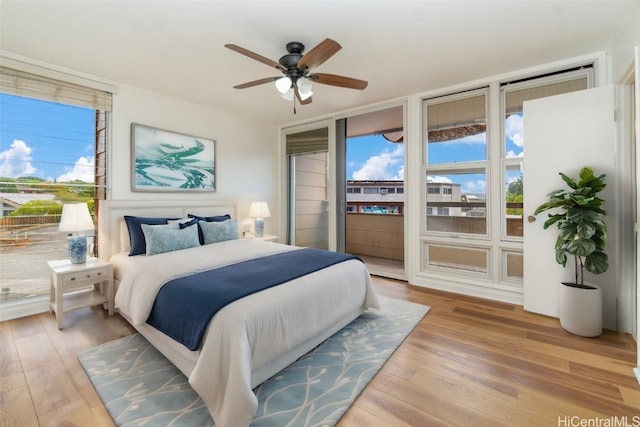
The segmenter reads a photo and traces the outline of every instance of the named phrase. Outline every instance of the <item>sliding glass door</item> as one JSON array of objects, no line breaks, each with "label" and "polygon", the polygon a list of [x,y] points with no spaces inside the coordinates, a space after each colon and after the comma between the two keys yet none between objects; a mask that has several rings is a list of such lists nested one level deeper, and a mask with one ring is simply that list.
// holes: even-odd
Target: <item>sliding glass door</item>
[{"label": "sliding glass door", "polygon": [[329,208],[328,163],[329,131],[328,126],[296,133],[286,134],[286,146],[288,170],[288,228],[287,243],[299,246],[310,247],[322,249],[329,249]]}]

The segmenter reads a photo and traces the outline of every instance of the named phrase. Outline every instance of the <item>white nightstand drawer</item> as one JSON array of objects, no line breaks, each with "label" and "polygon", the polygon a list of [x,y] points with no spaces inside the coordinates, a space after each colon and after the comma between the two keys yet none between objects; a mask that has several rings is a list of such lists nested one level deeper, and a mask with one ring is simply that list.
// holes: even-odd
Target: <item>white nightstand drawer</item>
[{"label": "white nightstand drawer", "polygon": [[64,274],[62,278],[62,283],[65,288],[68,289],[75,286],[85,286],[104,281],[109,279],[108,275],[111,267],[96,268],[91,270],[73,272]]}]

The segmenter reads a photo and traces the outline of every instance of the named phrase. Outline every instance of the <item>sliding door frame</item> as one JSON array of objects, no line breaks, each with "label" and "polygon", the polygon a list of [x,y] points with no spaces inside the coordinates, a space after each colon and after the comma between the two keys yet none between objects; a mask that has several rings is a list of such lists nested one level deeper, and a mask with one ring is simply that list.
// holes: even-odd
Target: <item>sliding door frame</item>
[{"label": "sliding door frame", "polygon": [[281,129],[281,142],[280,146],[281,152],[281,208],[282,215],[280,219],[280,230],[286,231],[285,241],[289,243],[291,225],[289,220],[290,216],[291,200],[290,178],[291,174],[290,165],[290,160],[287,154],[287,136],[290,135],[323,128],[328,128],[328,165],[327,169],[328,191],[328,249],[333,251],[337,250],[337,246],[336,217],[337,213],[336,200],[336,169],[335,162],[336,154],[335,121],[331,119],[325,120],[287,127]]}]

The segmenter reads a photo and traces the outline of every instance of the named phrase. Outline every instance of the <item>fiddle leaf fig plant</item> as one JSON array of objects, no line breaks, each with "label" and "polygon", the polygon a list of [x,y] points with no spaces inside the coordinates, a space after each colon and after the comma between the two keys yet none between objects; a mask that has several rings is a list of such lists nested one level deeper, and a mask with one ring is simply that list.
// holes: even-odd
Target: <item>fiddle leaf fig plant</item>
[{"label": "fiddle leaf fig plant", "polygon": [[584,287],[584,270],[599,275],[608,269],[608,255],[604,252],[606,240],[607,227],[602,218],[607,213],[602,207],[604,200],[597,196],[605,187],[606,173],[596,176],[592,167],[587,166],[582,168],[577,181],[562,173],[558,173],[569,188],[552,191],[548,196],[548,200],[542,204],[535,210],[534,215],[551,210],[542,228],[546,229],[555,224],[559,232],[555,247],[555,260],[565,268],[569,256],[574,256],[575,284]]}]

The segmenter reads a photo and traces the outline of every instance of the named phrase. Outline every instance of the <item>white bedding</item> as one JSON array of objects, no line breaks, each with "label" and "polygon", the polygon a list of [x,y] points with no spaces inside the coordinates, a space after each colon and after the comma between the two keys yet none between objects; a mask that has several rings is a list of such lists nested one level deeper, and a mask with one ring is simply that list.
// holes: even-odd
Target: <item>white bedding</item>
[{"label": "white bedding", "polygon": [[373,289],[369,274],[364,264],[356,260],[346,261],[295,280],[243,298],[218,311],[208,328],[200,350],[192,353],[183,346],[146,325],[146,320],[152,308],[154,299],[160,287],[170,279],[248,259],[298,248],[281,244],[247,239],[240,239],[151,256],[128,257],[126,253],[118,254],[111,258],[119,285],[116,295],[116,306],[126,318],[188,376],[190,383],[206,404],[218,427],[233,427],[248,426],[257,408],[257,399],[251,390],[256,386],[298,358],[355,318],[366,308],[378,308],[378,299]]}]

